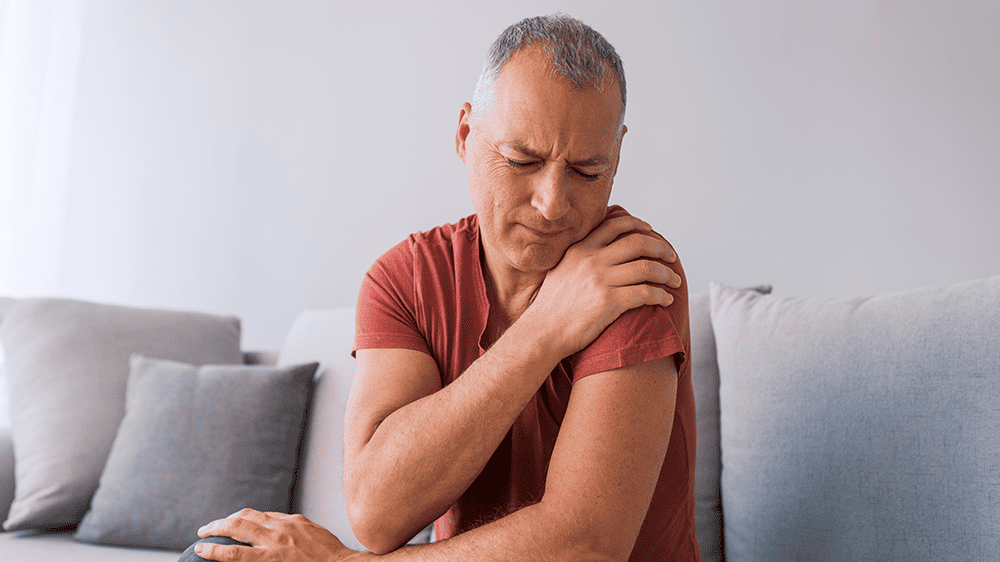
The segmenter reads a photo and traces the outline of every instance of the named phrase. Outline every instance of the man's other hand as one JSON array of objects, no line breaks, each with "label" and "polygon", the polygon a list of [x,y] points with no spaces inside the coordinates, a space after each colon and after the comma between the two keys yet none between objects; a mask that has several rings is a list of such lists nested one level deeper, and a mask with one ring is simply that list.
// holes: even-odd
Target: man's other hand
[{"label": "man's other hand", "polygon": [[676,262],[677,257],[671,246],[642,220],[627,215],[607,219],[583,239],[569,248],[557,266],[548,272],[535,298],[525,313],[542,327],[543,333],[551,335],[554,346],[564,358],[584,348],[595,340],[606,327],[628,310],[645,305],[669,306],[674,300],[667,288],[680,288],[682,278],[667,264]]},{"label": "man's other hand", "polygon": [[194,552],[202,558],[219,562],[274,562],[294,560],[324,561],[338,561],[349,560],[360,553],[349,550],[332,533],[303,516],[271,512],[265,513],[249,509],[244,509],[226,518],[209,523],[197,531],[200,537],[219,536],[230,537],[251,546],[199,543]]}]

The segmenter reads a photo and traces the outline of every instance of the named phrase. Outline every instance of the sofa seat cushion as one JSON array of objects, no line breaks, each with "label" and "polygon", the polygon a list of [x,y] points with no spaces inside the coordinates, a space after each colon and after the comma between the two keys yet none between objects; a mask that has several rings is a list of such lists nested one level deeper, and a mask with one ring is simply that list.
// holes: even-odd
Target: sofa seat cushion
[{"label": "sofa seat cushion", "polygon": [[713,284],[710,292],[720,377],[722,480],[726,557],[729,562],[776,560],[843,560],[918,561],[994,559],[1000,550],[1000,519],[996,518],[1000,484],[995,453],[1000,450],[1000,276],[970,283],[855,299],[780,298]]},{"label": "sofa seat cushion", "polygon": [[37,533],[29,531],[20,532],[0,532],[0,552],[3,560],[22,562],[50,562],[57,561],[80,562],[177,562],[178,553],[160,550],[126,548],[95,545],[74,541],[71,533]]}]

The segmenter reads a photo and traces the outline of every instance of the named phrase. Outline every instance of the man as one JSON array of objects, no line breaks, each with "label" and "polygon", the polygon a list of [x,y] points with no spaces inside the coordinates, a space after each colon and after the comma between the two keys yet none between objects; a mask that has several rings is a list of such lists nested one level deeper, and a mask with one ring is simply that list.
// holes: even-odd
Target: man
[{"label": "man", "polygon": [[[602,36],[574,19],[559,16],[528,19],[508,28],[493,46],[472,104],[462,105],[455,150],[466,165],[476,215],[408,238],[381,257],[366,275],[358,301],[355,382],[346,417],[345,485],[352,528],[371,553],[348,552],[332,534],[301,517],[245,511],[204,528],[201,536],[225,535],[254,546],[204,545],[200,556],[216,560],[348,560],[380,556],[392,560],[699,560],[693,513],[695,426],[690,374],[686,292],[673,249],[645,223],[608,204],[624,134],[625,84],[620,59]],[[433,520],[438,543],[400,547]]]}]

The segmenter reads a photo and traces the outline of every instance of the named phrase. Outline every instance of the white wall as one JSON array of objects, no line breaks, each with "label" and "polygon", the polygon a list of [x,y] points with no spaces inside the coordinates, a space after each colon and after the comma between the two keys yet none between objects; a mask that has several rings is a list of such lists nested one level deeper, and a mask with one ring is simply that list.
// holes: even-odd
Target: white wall
[{"label": "white wall", "polygon": [[675,244],[685,264],[691,291],[704,290],[711,279],[733,284],[772,282],[780,295],[840,296],[897,290],[1000,274],[1000,104],[1000,3],[857,1],[823,3],[769,0],[757,2],[532,1],[415,3],[395,2],[87,1],[85,11],[71,156],[65,249],[59,286],[62,295],[146,306],[167,306],[239,314],[244,320],[245,346],[277,348],[298,309],[352,304],[363,272],[380,253],[411,233],[471,214],[463,166],[452,150],[459,105],[469,99],[487,47],[505,26],[522,17],[561,10],[579,17],[606,35],[623,57],[629,82],[628,132],[613,199],[652,223]]}]

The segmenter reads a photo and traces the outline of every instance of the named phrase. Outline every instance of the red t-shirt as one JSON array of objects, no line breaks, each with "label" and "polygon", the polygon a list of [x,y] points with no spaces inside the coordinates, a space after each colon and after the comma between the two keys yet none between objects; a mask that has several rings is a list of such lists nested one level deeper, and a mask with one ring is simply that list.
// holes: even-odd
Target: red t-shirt
[{"label": "red t-shirt", "polygon": [[[657,485],[630,561],[699,560],[694,518],[695,407],[690,375],[690,340],[686,284],[672,292],[675,300],[668,308],[648,306],[628,311],[617,319],[588,347],[562,361],[528,404],[473,484],[435,525],[436,537],[443,539],[491,521],[542,499],[547,468],[574,382],[584,376],[674,355],[679,377],[673,429]],[[481,268],[478,220],[474,214],[458,222],[413,235],[381,256],[366,274],[358,301],[355,348],[404,348],[425,352],[436,360],[444,386],[457,379],[484,351],[480,343],[487,322],[489,307]],[[620,207],[609,207],[609,214],[626,214]],[[670,265],[683,278],[680,262]]]}]

